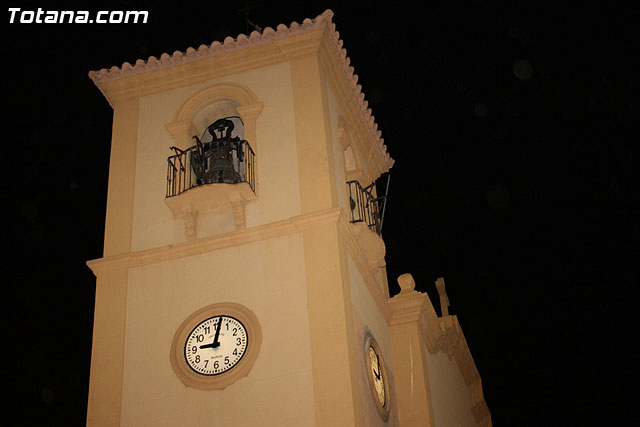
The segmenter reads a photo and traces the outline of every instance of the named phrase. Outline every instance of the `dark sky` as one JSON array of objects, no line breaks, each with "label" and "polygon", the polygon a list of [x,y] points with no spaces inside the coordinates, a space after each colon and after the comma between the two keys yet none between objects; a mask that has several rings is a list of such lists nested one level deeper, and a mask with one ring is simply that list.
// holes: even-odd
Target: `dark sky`
[{"label": "dark sky", "polygon": [[[383,232],[391,293],[397,293],[396,276],[412,272],[419,289],[428,292],[438,311],[434,280],[444,275],[453,313],[457,315],[483,381],[485,396],[496,426],[609,425],[638,419],[637,412],[624,411],[618,390],[631,381],[633,362],[630,301],[638,284],[638,196],[631,180],[637,158],[628,131],[638,122],[637,41],[633,39],[630,11],[583,2],[561,7],[532,1],[424,1],[420,9],[408,2],[299,2],[295,7],[259,2],[248,18],[262,28],[312,18],[329,8],[391,155],[397,161],[392,171]],[[3,89],[9,132],[4,145],[5,237],[11,256],[5,263],[11,273],[6,282],[10,360],[18,359],[8,368],[15,373],[20,425],[83,425],[86,415],[95,279],[85,262],[102,256],[112,109],[87,76],[89,71],[211,43],[246,32],[246,21],[236,12],[245,2],[181,2],[182,10],[149,2],[115,1],[89,10],[149,10],[149,24],[10,24],[5,11]],[[48,5],[19,2],[24,11]],[[86,11],[86,5],[67,8]]]}]

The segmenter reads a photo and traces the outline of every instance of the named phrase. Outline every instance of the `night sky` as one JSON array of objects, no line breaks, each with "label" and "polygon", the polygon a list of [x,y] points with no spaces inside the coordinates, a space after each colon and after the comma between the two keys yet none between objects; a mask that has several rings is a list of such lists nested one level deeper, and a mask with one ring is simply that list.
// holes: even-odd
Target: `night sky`
[{"label": "night sky", "polygon": [[[453,314],[457,314],[483,382],[485,398],[496,426],[545,426],[624,425],[640,417],[622,406],[620,389],[631,384],[638,353],[633,351],[633,291],[638,287],[638,191],[632,183],[637,140],[627,134],[638,117],[637,39],[633,39],[630,11],[583,2],[561,7],[533,2],[457,1],[425,1],[420,7],[408,2],[298,2],[295,7],[258,1],[248,17],[261,28],[315,17],[329,8],[391,156],[397,161],[392,169],[383,232],[391,294],[399,292],[395,277],[408,271],[440,310],[433,280],[444,276]],[[5,291],[10,372],[15,379],[17,425],[84,425],[86,414],[95,288],[95,278],[85,262],[102,256],[112,110],[87,75],[89,71],[198,46],[247,32],[247,21],[237,12],[246,2],[180,2],[181,10],[148,2],[116,1],[89,10],[149,10],[149,24],[10,24],[5,11],[3,54],[5,125],[11,133],[5,137],[2,188],[7,249]],[[19,3],[23,10],[63,8],[52,3]],[[72,10],[88,10],[86,5],[65,7]],[[379,181],[379,189],[386,186],[387,173]]]}]

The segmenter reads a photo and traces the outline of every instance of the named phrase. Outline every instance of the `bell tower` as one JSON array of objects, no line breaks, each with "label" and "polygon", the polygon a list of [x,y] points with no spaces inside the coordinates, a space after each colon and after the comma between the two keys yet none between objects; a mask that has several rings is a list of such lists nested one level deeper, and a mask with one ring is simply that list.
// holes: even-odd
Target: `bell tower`
[{"label": "bell tower", "polygon": [[[474,367],[454,316],[437,318],[427,297],[405,284],[400,296],[389,298],[381,233],[381,202],[372,184],[393,165],[332,21],[330,10],[314,19],[240,36],[194,49],[89,73],[114,110],[105,235],[104,257],[87,262],[96,276],[96,300],[87,425],[294,425],[431,425],[457,411],[462,425],[491,422]],[[437,381],[429,380],[429,369],[439,370]],[[443,390],[444,405],[432,395]]]}]

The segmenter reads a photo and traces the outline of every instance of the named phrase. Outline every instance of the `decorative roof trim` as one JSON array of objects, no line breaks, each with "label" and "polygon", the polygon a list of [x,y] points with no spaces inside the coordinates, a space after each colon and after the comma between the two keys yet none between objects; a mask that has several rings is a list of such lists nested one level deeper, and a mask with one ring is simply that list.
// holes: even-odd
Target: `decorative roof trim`
[{"label": "decorative roof trim", "polygon": [[301,25],[294,21],[288,26],[281,24],[274,29],[270,27],[265,28],[262,32],[254,31],[248,36],[241,34],[235,38],[226,37],[222,43],[215,41],[209,46],[203,44],[197,49],[190,47],[184,52],[176,51],[171,55],[164,53],[158,58],[151,56],[145,61],[139,58],[133,66],[128,62],[123,63],[121,67],[114,66],[109,69],[104,68],[97,71],[90,71],[89,76],[94,83],[102,91],[100,83],[116,80],[130,76],[199,60],[205,58],[243,49],[325,27],[329,30],[329,34],[334,46],[335,52],[342,66],[345,77],[351,88],[372,138],[376,143],[378,149],[388,169],[393,166],[394,161],[387,152],[386,146],[377,125],[362,91],[362,87],[357,82],[359,77],[354,73],[354,69],[350,64],[350,60],[332,20],[333,14],[332,10],[327,10],[313,19],[306,18]]}]

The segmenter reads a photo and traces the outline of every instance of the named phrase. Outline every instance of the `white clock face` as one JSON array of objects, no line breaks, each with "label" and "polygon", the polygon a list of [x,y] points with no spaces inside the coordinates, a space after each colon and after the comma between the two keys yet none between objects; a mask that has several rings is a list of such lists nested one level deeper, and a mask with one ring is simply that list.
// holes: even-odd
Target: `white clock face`
[{"label": "white clock face", "polygon": [[246,352],[248,343],[248,335],[245,326],[233,316],[218,315],[207,319],[198,324],[187,337],[184,350],[184,355],[188,366],[198,374],[210,376],[218,375],[228,371],[238,364]]},{"label": "white clock face", "polygon": [[370,368],[373,375],[373,382],[377,395],[378,400],[383,407],[385,403],[385,390],[384,379],[380,362],[379,358],[373,347],[369,347],[369,356]]}]

